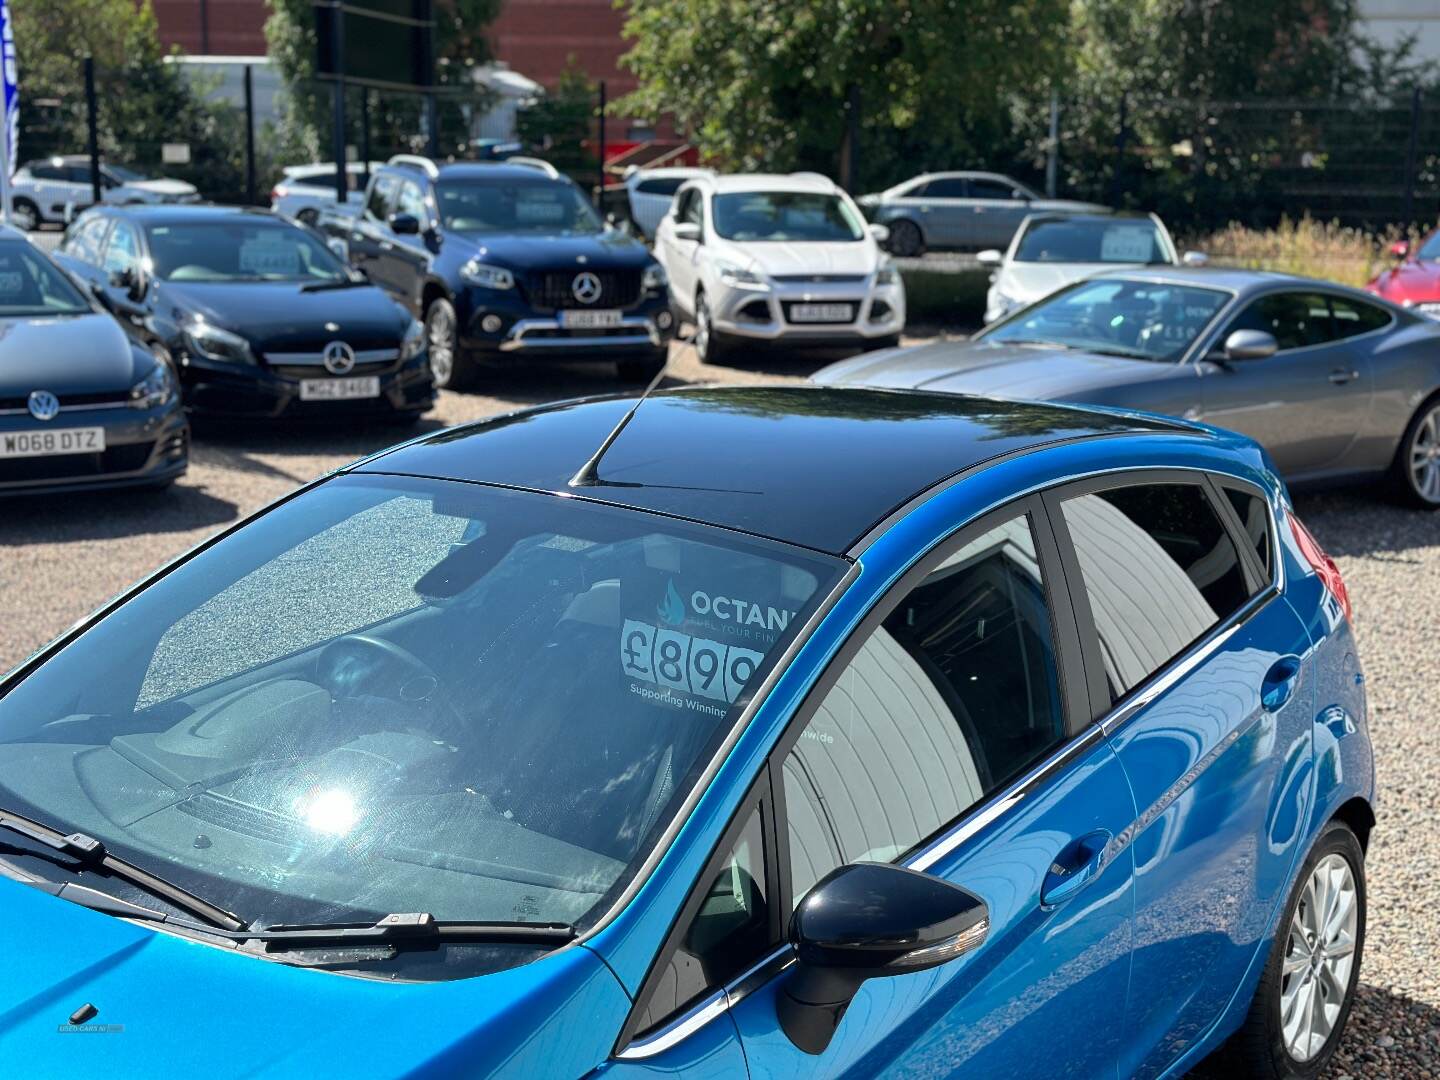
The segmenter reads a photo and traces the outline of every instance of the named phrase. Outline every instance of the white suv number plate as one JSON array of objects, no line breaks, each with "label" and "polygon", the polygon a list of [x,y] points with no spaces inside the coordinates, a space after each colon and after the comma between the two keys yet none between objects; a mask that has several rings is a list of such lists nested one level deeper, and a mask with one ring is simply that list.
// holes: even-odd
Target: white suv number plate
[{"label": "white suv number plate", "polygon": [[300,397],[302,401],[345,400],[372,398],[380,396],[379,376],[364,376],[362,377],[326,379],[303,379],[300,385]]},{"label": "white suv number plate", "polygon": [[559,320],[562,327],[569,329],[593,329],[618,327],[621,323],[622,313],[618,310],[562,310],[559,314]]},{"label": "white suv number plate", "polygon": [[852,304],[836,303],[798,303],[790,307],[790,321],[795,322],[850,322],[853,318],[853,308]]},{"label": "white suv number plate", "polygon": [[105,430],[100,427],[16,432],[0,434],[0,458],[16,458],[102,452],[105,448]]}]

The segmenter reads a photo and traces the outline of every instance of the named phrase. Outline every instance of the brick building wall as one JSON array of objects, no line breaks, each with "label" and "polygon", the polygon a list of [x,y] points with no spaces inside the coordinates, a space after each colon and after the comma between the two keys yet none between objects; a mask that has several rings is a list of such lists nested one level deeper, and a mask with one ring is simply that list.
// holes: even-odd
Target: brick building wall
[{"label": "brick building wall", "polygon": [[262,27],[269,13],[265,0],[152,0],[162,43],[167,49],[174,45],[193,55],[264,55],[267,51]]}]

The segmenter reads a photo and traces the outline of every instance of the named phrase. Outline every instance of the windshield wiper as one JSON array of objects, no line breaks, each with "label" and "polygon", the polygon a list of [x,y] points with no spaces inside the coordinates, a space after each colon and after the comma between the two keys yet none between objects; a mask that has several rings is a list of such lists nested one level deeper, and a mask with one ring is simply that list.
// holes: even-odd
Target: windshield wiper
[{"label": "windshield wiper", "polygon": [[311,282],[300,285],[300,291],[306,293],[345,289],[371,285],[369,280],[364,278],[354,279],[347,278],[331,281]]},{"label": "windshield wiper", "polygon": [[[108,852],[102,841],[79,832],[65,834],[56,829],[8,811],[0,811],[0,829],[20,835],[76,860],[81,868],[121,879],[217,927],[230,931],[240,931],[247,925],[235,915],[172,883],[138,866]],[[112,897],[116,904],[125,903]]]},{"label": "windshield wiper", "polygon": [[419,945],[465,942],[493,944],[526,944],[556,947],[569,943],[576,937],[575,927],[561,923],[516,923],[436,920],[428,913],[399,913],[387,915],[375,923],[283,924],[227,935],[240,939],[264,941],[271,950],[334,946]]}]

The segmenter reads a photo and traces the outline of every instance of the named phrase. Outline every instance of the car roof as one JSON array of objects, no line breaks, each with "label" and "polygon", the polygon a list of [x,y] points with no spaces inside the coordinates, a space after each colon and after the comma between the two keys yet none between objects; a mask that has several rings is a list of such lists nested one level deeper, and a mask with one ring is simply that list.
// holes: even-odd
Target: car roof
[{"label": "car roof", "polygon": [[147,224],[177,224],[196,221],[221,220],[237,217],[257,217],[282,222],[287,220],[268,209],[255,207],[226,206],[211,204],[138,204],[104,205],[87,209],[86,214],[100,213],[139,220]]},{"label": "car roof", "polygon": [[733,193],[764,191],[831,194],[838,193],[839,189],[833,180],[818,173],[769,174],[763,173],[733,174],[697,177],[694,182],[708,185],[717,193]]},{"label": "car roof", "polygon": [[1084,211],[1048,210],[1027,214],[1026,223],[1031,225],[1055,221],[1078,222],[1101,225],[1127,221],[1159,224],[1158,218],[1154,215],[1143,211],[1092,212]]},{"label": "car roof", "polygon": [[[571,183],[564,176],[553,177],[534,165],[514,164],[501,160],[491,161],[437,163],[438,177],[447,178],[526,179],[556,183]],[[391,164],[386,168],[399,169],[411,174],[420,172],[418,167],[402,163]]]},{"label": "car roof", "polygon": [[1072,439],[1128,433],[1192,430],[1160,419],[1070,407],[925,392],[793,385],[785,386],[684,388],[662,391],[647,398],[598,464],[599,485],[567,486],[636,400],[630,396],[557,403],[430,435],[358,463],[356,471],[433,477],[557,493],[695,520],[841,555],[895,510],[949,477],[995,458]]}]

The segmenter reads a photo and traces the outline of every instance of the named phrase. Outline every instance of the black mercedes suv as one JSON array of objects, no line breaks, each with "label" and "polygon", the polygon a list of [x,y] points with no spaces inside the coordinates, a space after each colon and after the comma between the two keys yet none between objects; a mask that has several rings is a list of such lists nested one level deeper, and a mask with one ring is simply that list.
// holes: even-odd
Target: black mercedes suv
[{"label": "black mercedes suv", "polygon": [[538,357],[614,362],[622,379],[648,379],[662,368],[675,324],[664,271],[641,242],[603,223],[578,187],[543,161],[515,157],[502,162],[436,163],[427,158],[399,154],[372,175],[361,211],[348,223],[330,218],[330,232],[341,237],[352,265],[392,293],[424,321],[431,368],[438,386],[460,386],[478,361],[527,362]]}]

